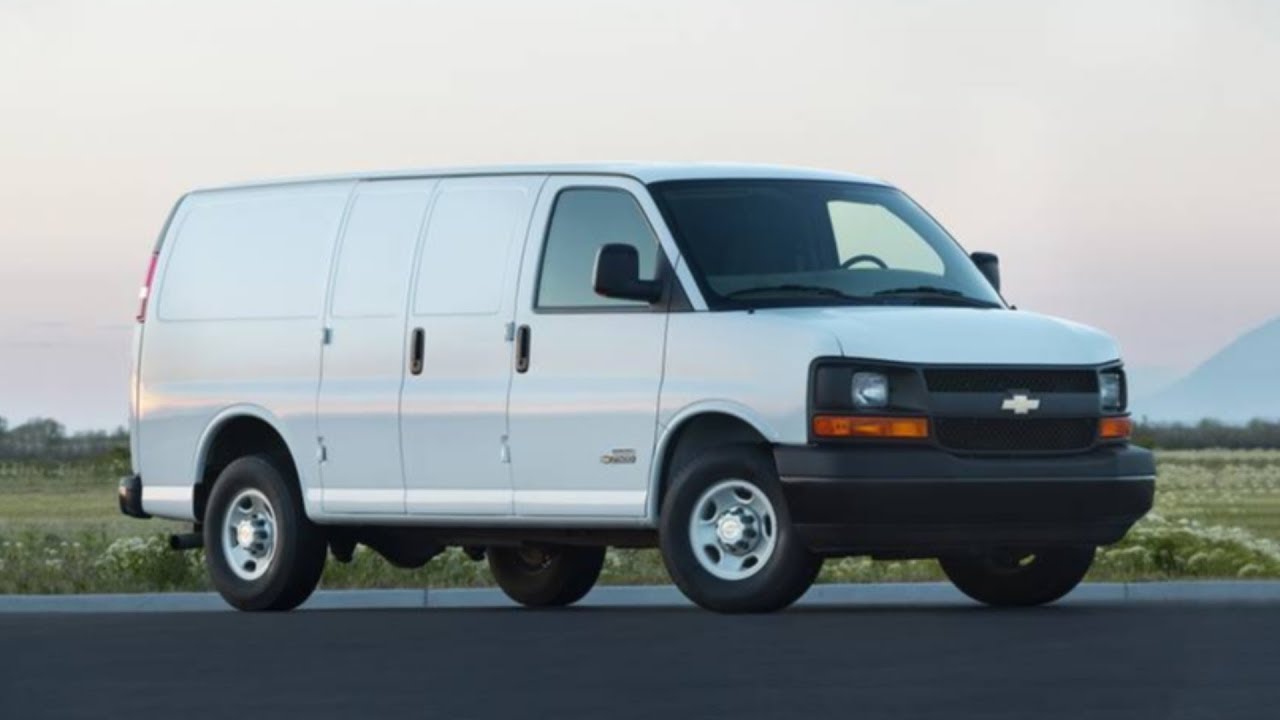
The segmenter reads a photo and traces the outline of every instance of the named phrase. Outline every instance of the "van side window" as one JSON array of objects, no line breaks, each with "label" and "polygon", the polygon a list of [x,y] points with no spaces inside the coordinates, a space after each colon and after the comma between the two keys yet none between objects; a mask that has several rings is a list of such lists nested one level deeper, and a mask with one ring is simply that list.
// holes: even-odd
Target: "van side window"
[{"label": "van side window", "polygon": [[592,282],[595,258],[600,247],[607,244],[628,244],[637,247],[640,260],[640,272],[643,279],[655,279],[659,244],[637,201],[626,191],[606,188],[579,188],[565,190],[557,197],[546,237],[538,280],[535,307],[546,309],[645,307],[646,303],[601,297],[593,291]]}]

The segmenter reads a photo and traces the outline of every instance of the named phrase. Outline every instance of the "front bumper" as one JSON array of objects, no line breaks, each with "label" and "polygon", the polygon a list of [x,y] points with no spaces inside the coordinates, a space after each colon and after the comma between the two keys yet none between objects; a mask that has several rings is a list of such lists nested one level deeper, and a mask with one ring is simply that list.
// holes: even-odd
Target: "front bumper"
[{"label": "front bumper", "polygon": [[1105,447],[1070,456],[988,458],[964,457],[927,447],[870,448],[798,446],[776,446],[774,453],[793,524],[804,544],[823,555],[865,554],[898,557],[930,557],[950,552],[997,547],[1033,547],[1110,544],[1116,542],[1153,506],[1155,464],[1151,452],[1133,446]]}]

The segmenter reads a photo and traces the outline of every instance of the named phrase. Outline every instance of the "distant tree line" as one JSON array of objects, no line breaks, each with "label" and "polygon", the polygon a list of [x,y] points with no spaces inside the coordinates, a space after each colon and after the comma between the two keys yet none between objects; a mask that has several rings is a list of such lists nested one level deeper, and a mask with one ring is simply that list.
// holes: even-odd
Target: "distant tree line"
[{"label": "distant tree line", "polygon": [[[4,418],[0,416],[0,460],[22,460],[65,461],[101,458],[111,456],[127,458],[129,450],[128,432],[122,427],[112,431],[85,431],[68,433],[62,424],[53,419],[37,418],[11,428]],[[1243,425],[1234,425],[1212,420],[1204,420],[1196,424],[1140,422],[1135,426],[1134,439],[1140,445],[1160,449],[1194,449],[1213,448],[1236,449],[1280,449],[1280,421],[1255,420]]]},{"label": "distant tree line", "polygon": [[65,461],[102,458],[113,455],[127,457],[129,450],[129,439],[127,431],[122,427],[110,432],[104,431],[93,431],[68,433],[63,425],[55,420],[46,418],[36,418],[11,428],[4,417],[0,417],[0,460],[24,460]]},{"label": "distant tree line", "polygon": [[1195,424],[1138,422],[1134,431],[1134,440],[1139,445],[1159,449],[1198,449],[1211,448],[1234,449],[1280,449],[1280,421],[1256,419],[1242,425],[1235,425],[1213,420],[1203,420]]}]

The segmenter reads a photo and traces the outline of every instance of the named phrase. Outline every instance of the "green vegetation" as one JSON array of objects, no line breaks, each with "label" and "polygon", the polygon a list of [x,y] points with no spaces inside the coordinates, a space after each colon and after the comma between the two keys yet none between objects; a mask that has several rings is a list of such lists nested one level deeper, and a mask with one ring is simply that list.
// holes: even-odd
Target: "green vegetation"
[{"label": "green vegetation", "polygon": [[[166,536],[184,526],[159,520],[139,521],[121,516],[116,509],[115,480],[127,472],[127,460],[118,454],[92,460],[62,461],[0,461],[0,593],[130,592],[209,589],[200,552],[178,553],[167,549]],[[1151,580],[1175,578],[1280,578],[1280,450],[1165,451],[1158,454],[1160,477],[1156,509],[1119,544],[1102,551],[1091,577],[1096,580]],[[452,587],[488,585],[487,567],[452,549],[416,572],[396,569],[363,547],[349,566],[331,561],[323,581],[325,587]],[[820,580],[829,582],[910,581],[942,579],[934,561],[872,561],[862,557],[827,562]],[[612,551],[605,567],[603,583],[664,583],[668,579],[656,551]]]},{"label": "green vegetation", "polygon": [[68,434],[63,426],[55,420],[46,418],[35,418],[11,428],[6,418],[0,417],[0,460],[23,460],[49,462],[111,458],[128,458],[129,438],[124,428],[118,428],[111,432],[93,431]]},{"label": "green vegetation", "polygon": [[1194,424],[1172,423],[1157,423],[1141,421],[1136,424],[1134,437],[1137,444],[1151,448],[1165,450],[1215,449],[1280,449],[1280,421],[1256,419],[1244,424],[1230,424],[1207,419]]}]

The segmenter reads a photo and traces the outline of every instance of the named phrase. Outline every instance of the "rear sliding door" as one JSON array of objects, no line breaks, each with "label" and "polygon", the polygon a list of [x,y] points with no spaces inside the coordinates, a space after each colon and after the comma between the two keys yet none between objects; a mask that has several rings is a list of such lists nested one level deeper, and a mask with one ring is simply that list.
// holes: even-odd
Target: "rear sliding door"
[{"label": "rear sliding door", "polygon": [[405,485],[402,471],[399,404],[408,351],[405,336],[406,312],[414,254],[432,195],[438,184],[437,180],[368,181],[358,185],[349,209],[332,278],[327,312],[318,410],[323,508],[327,513],[405,513]]}]

